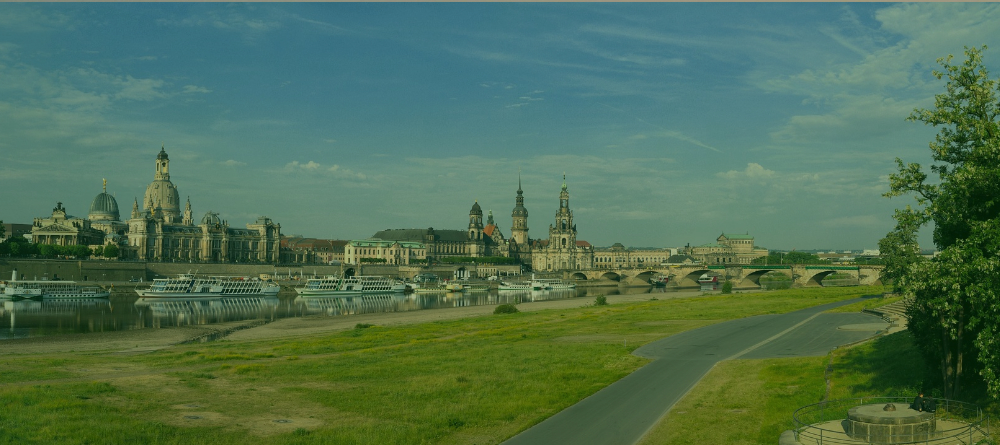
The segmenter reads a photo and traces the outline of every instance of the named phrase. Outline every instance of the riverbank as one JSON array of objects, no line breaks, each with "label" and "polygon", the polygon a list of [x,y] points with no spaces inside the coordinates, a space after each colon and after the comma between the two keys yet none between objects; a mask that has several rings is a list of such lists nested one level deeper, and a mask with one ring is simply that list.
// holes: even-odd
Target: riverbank
[{"label": "riverbank", "polygon": [[[432,444],[496,444],[570,406],[648,363],[631,352],[645,343],[724,320],[762,314],[776,314],[879,292],[871,288],[819,288],[732,295],[643,294],[608,296],[609,306],[595,306],[593,297],[520,304],[521,314],[492,315],[491,306],[356,316],[286,322],[285,330],[271,324],[240,330],[220,340],[206,343],[172,343],[186,335],[162,343],[167,347],[142,354],[137,344],[103,344],[90,335],[6,342],[0,360],[0,429],[12,443],[47,443],[244,444],[248,439],[263,445],[327,443]],[[200,333],[172,328],[161,331],[193,336]],[[299,333],[289,337],[275,336],[291,330]]]},{"label": "riverbank", "polygon": [[[43,354],[65,352],[81,352],[125,354],[132,354],[155,351],[203,338],[224,338],[234,341],[258,341],[311,336],[352,329],[358,324],[370,324],[380,326],[394,326],[453,320],[491,314],[496,306],[486,305],[399,312],[373,313],[332,317],[319,315],[280,319],[265,323],[260,320],[250,320],[204,325],[136,329],[132,330],[45,336],[0,341],[0,354]],[[594,298],[579,297],[575,298],[522,303],[517,306],[522,312],[585,307],[594,303]],[[698,291],[612,295],[606,297],[610,304],[665,299],[689,298],[707,294]]]}]

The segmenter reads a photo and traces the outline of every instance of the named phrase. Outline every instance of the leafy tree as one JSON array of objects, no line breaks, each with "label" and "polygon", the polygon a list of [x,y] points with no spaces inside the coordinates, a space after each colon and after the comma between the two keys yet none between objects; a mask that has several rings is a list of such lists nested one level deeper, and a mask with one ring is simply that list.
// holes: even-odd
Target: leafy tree
[{"label": "leafy tree", "polygon": [[56,246],[46,244],[42,244],[38,246],[38,251],[39,255],[46,257],[52,256],[56,254]]},{"label": "leafy tree", "polygon": [[118,258],[120,254],[120,249],[118,245],[114,244],[109,244],[104,247],[103,252],[103,256],[107,258]]},{"label": "leafy tree", "polygon": [[5,235],[5,230],[6,230],[2,220],[0,220],[0,239],[3,239]]},{"label": "leafy tree", "polygon": [[[953,65],[951,56],[937,60],[944,70],[933,72],[937,79],[947,78],[946,93],[936,95],[934,109],[917,109],[907,118],[940,128],[930,147],[934,163],[929,170],[939,177],[933,184],[919,164],[905,164],[897,158],[898,172],[890,176],[890,190],[884,196],[914,195],[918,207],[895,211],[896,227],[879,244],[886,259],[886,277],[897,280],[896,289],[914,297],[907,310],[909,326],[926,360],[940,370],[945,397],[957,397],[966,383],[977,375],[984,380],[992,397],[1000,398],[1000,351],[1000,311],[997,307],[997,286],[1000,282],[998,259],[1000,244],[1000,106],[997,99],[998,81],[990,78],[982,62],[984,47],[965,49],[966,61]],[[932,221],[934,225],[933,239],[941,254],[928,262],[919,259],[916,235],[920,228]]]}]

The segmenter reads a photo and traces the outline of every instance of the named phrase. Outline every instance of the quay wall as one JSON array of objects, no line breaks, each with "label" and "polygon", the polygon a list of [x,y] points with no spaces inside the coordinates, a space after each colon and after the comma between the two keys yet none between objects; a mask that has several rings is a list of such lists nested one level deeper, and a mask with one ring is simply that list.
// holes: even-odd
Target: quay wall
[{"label": "quay wall", "polygon": [[9,280],[13,270],[17,269],[20,279],[56,279],[77,281],[124,282],[135,280],[149,281],[155,278],[162,278],[184,273],[197,273],[203,275],[258,276],[262,274],[270,274],[278,280],[298,279],[305,277],[332,275],[340,275],[351,268],[354,275],[373,275],[388,276],[403,279],[411,279],[420,273],[433,273],[443,279],[453,279],[457,270],[464,268],[473,277],[498,273],[505,276],[520,274],[520,265],[460,265],[404,266],[376,264],[350,265],[289,265],[210,263],[163,263],[159,262],[55,259],[0,259],[0,280]]}]

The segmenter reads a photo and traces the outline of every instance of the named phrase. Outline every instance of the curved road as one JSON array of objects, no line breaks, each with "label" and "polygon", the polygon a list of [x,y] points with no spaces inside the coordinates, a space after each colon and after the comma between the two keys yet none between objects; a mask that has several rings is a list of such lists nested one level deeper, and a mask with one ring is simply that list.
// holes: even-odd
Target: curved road
[{"label": "curved road", "polygon": [[[614,445],[634,444],[719,361],[740,358],[761,358],[823,355],[837,346],[865,339],[887,325],[875,316],[856,313],[822,314],[825,310],[862,300],[858,298],[814,307],[779,315],[764,315],[728,321],[677,334],[639,347],[634,354],[654,360],[629,375],[505,442],[509,445],[601,444]],[[847,325],[871,326],[871,330],[842,330],[837,327]]]}]

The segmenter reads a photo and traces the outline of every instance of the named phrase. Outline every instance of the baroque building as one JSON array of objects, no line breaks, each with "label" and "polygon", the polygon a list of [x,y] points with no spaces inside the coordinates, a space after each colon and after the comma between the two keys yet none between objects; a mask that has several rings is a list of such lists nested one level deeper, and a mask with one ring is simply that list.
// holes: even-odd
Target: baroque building
[{"label": "baroque building", "polygon": [[280,241],[280,225],[263,216],[242,228],[233,228],[215,212],[209,211],[201,219],[199,223],[195,223],[189,197],[182,214],[180,209],[178,193],[169,176],[169,157],[162,146],[156,159],[154,179],[146,189],[141,211],[137,199],[134,201],[127,233],[128,244],[122,254],[123,258],[152,261],[229,262],[254,262],[275,263],[279,261]]},{"label": "baroque building", "polygon": [[585,241],[577,240],[577,228],[573,221],[573,214],[569,207],[569,195],[564,174],[562,187],[559,199],[559,208],[555,215],[555,224],[549,226],[549,236],[547,240],[538,240],[531,245],[531,264],[533,269],[551,271],[573,269],[579,270],[592,269],[594,260],[594,250],[591,244]]},{"label": "baroque building", "polygon": [[120,220],[120,214],[118,205],[114,196],[107,193],[107,179],[103,180],[103,189],[102,193],[98,194],[92,202],[87,218],[91,223],[92,227],[103,232],[104,236],[103,244],[124,244],[127,240],[128,224]]},{"label": "baroque building", "polygon": [[750,264],[754,259],[768,255],[768,250],[754,245],[754,237],[747,234],[732,234],[722,233],[717,239],[715,243],[710,243],[688,248],[686,253],[699,262],[706,264]]},{"label": "baroque building", "polygon": [[87,246],[103,244],[104,233],[92,227],[90,220],[69,215],[60,201],[52,211],[51,218],[34,218],[31,231],[32,243],[67,246],[72,245],[82,245]]}]

